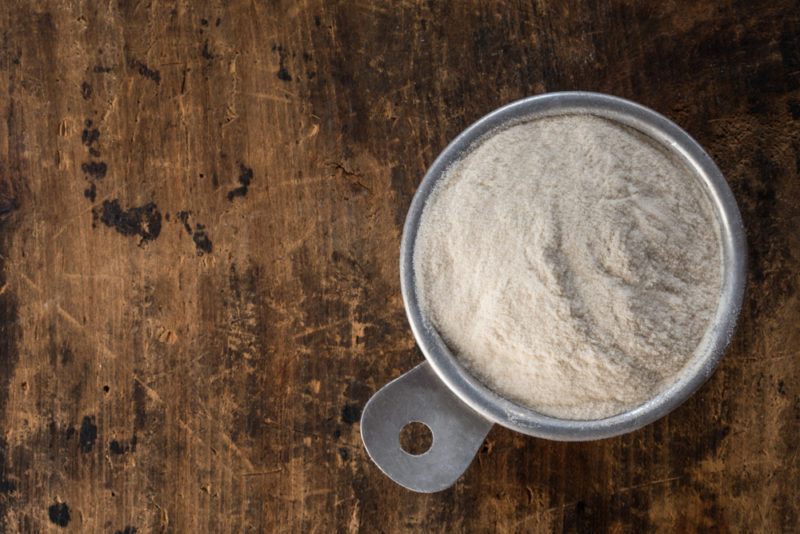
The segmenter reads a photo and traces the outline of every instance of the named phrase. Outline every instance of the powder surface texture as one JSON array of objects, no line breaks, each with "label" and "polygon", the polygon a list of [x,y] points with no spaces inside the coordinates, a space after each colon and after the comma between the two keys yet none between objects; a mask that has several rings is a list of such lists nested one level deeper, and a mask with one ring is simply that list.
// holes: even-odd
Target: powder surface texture
[{"label": "powder surface texture", "polygon": [[698,179],[683,162],[643,133],[607,119],[583,113],[526,121],[496,132],[474,145],[438,182],[424,208],[413,252],[417,296],[429,326],[437,331],[457,358],[474,376],[501,396],[544,414],[565,419],[600,419],[632,409],[672,384],[694,354],[710,325],[719,300],[722,274],[720,235],[715,213]]}]

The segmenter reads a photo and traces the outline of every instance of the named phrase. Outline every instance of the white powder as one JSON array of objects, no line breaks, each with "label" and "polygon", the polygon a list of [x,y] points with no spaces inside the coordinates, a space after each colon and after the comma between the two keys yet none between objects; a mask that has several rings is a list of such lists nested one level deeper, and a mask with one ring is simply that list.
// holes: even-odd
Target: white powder
[{"label": "white powder", "polygon": [[687,167],[649,137],[615,122],[590,115],[563,115],[516,124],[481,141],[445,173],[426,203],[415,244],[414,263],[418,297],[424,314],[465,367],[498,394],[547,415],[569,419],[598,419],[630,410],[669,386],[696,350],[711,321],[719,299],[722,269],[718,224],[700,183]]}]

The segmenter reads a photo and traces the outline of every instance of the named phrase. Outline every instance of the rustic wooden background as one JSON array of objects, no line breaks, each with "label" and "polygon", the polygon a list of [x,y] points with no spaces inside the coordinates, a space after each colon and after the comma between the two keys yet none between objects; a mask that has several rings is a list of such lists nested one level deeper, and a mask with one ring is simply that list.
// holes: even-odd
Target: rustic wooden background
[{"label": "rustic wooden background", "polygon": [[[798,532],[800,504],[800,6],[791,1],[536,1],[526,2],[407,1],[121,0],[3,1],[0,10],[0,430],[0,532],[236,532],[423,531]],[[360,408],[375,390],[422,360],[406,323],[399,291],[398,246],[404,213],[427,166],[450,139],[477,117],[520,97],[564,89],[596,90],[634,99],[667,115],[692,133],[718,161],[744,212],[750,249],[749,288],[738,334],[711,382],[673,414],[631,435],[592,443],[551,443],[495,428],[467,474],[451,489],[435,495],[415,495],[394,485],[367,459],[359,437]]]}]

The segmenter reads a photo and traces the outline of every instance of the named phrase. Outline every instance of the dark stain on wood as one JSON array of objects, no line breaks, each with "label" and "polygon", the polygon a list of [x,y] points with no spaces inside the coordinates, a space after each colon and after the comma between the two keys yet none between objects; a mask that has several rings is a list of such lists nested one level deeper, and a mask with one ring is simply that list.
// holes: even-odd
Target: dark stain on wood
[{"label": "dark stain on wood", "polygon": [[252,168],[240,163],[240,172],[238,180],[241,185],[231,190],[227,193],[227,197],[228,201],[232,201],[237,197],[242,197],[246,196],[254,175]]},{"label": "dark stain on wood", "polygon": [[105,225],[126,236],[137,236],[141,239],[140,243],[154,240],[160,235],[162,223],[162,216],[155,202],[149,202],[141,206],[136,206],[124,209],[118,199],[104,200],[102,205],[93,211],[94,217]]},{"label": "dark stain on wood", "polygon": [[[792,0],[720,3],[709,1],[583,3],[566,0],[497,6],[479,2],[356,3],[312,1],[304,4],[201,0],[176,9],[166,3],[119,1],[109,10],[61,0],[4,2],[0,26],[0,305],[0,531],[165,532],[317,531],[552,532],[795,531],[799,522],[800,426],[800,236],[800,19]],[[481,115],[523,96],[566,89],[596,90],[640,101],[679,123],[704,145],[729,181],[745,220],[750,257],[745,307],[729,351],[709,383],[672,414],[632,434],[592,443],[550,443],[495,427],[465,476],[452,488],[435,495],[412,495],[391,482],[366,458],[357,423],[370,394],[423,359],[406,324],[398,280],[398,244],[407,207],[428,166],[452,138]],[[180,214],[175,225],[162,227],[161,213]]]},{"label": "dark stain on wood", "polygon": [[71,519],[69,506],[65,503],[54,503],[48,507],[48,515],[51,522],[60,527],[67,527],[69,524]]},{"label": "dark stain on wood", "polygon": [[214,59],[214,54],[211,52],[208,39],[206,39],[203,44],[203,49],[202,47],[201,53],[202,57],[209,61]]},{"label": "dark stain on wood", "polygon": [[98,162],[92,161],[81,164],[81,169],[86,175],[94,179],[101,179],[105,177],[107,172],[107,164],[104,162]]},{"label": "dark stain on wood", "polygon": [[179,222],[181,222],[186,232],[191,238],[197,250],[198,255],[209,254],[213,251],[213,244],[207,232],[205,225],[199,223],[195,223],[194,230],[189,222],[191,212],[185,210],[176,213],[176,217]]},{"label": "dark stain on wood", "polygon": [[279,58],[279,68],[276,74],[278,78],[282,81],[287,82],[291,82],[293,78],[289,72],[286,65],[287,53],[284,47],[276,44],[272,46],[272,51],[277,53]]},{"label": "dark stain on wood", "polygon": [[135,434],[129,441],[121,440],[112,440],[109,444],[109,452],[114,455],[120,455],[128,453],[135,453],[136,451],[137,438]]},{"label": "dark stain on wood", "polygon": [[343,423],[350,425],[354,424],[360,420],[361,412],[361,408],[359,405],[347,404],[342,408],[341,419]]},{"label": "dark stain on wood", "polygon": [[208,254],[212,252],[213,248],[213,245],[205,229],[204,225],[197,223],[192,234],[192,239],[199,253],[204,253]]},{"label": "dark stain on wood", "polygon": [[81,136],[82,143],[88,147],[92,147],[96,143],[99,141],[100,136],[100,132],[98,128],[92,128],[94,122],[90,119],[86,119],[85,124],[86,128],[83,129]]},{"label": "dark stain on wood", "polygon": [[130,68],[135,70],[138,74],[145,78],[149,79],[159,85],[161,81],[161,75],[159,70],[153,69],[149,67],[141,61],[136,59],[130,59],[129,64]]},{"label": "dark stain on wood", "polygon": [[97,199],[97,193],[96,184],[92,182],[84,191],[84,197],[88,199],[92,204]]},{"label": "dark stain on wood", "polygon": [[81,94],[84,99],[85,100],[89,100],[91,98],[93,91],[92,87],[88,82],[84,81],[81,85]]},{"label": "dark stain on wood", "polygon": [[98,433],[98,429],[93,416],[85,416],[82,421],[79,436],[79,441],[81,452],[86,453],[90,453],[94,446]]}]

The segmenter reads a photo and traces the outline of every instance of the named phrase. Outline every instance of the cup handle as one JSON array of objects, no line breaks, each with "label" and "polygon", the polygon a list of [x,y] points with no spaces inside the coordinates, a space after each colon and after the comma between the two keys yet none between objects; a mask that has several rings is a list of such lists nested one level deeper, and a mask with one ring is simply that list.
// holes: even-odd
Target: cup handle
[{"label": "cup handle", "polygon": [[[410,490],[423,493],[432,493],[452,486],[469,466],[492,426],[490,422],[458,399],[439,378],[428,363],[424,362],[386,385],[371,397],[364,408],[361,420],[361,435],[370,459],[393,481]],[[428,426],[433,435],[432,444],[429,450],[419,455],[413,455],[401,449],[400,432],[410,422],[421,422]]]}]

